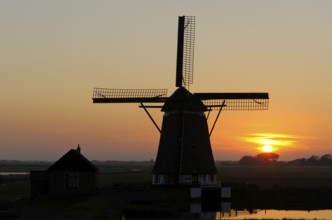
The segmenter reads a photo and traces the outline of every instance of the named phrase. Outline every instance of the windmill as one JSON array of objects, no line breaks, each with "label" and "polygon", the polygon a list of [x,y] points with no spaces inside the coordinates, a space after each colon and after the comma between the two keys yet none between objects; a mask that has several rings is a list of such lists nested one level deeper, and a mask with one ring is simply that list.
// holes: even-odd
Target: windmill
[{"label": "windmill", "polygon": [[[121,89],[95,88],[93,92],[93,103],[139,103],[139,107],[144,109],[144,110],[160,133],[160,138],[157,156],[152,172],[152,183],[161,185],[165,184],[169,185],[182,184],[215,184],[217,181],[216,175],[217,173],[211,148],[210,137],[222,110],[267,110],[269,98],[267,93],[193,93],[189,92],[189,87],[193,82],[194,41],[195,41],[195,16],[180,16],[178,22],[178,39],[177,50],[176,83],[177,88],[171,96],[167,97],[167,89]],[[164,113],[161,129],[149,113],[148,108],[160,108]],[[210,130],[207,121],[211,112],[215,110],[218,111]],[[155,103],[155,105],[148,104]]]}]

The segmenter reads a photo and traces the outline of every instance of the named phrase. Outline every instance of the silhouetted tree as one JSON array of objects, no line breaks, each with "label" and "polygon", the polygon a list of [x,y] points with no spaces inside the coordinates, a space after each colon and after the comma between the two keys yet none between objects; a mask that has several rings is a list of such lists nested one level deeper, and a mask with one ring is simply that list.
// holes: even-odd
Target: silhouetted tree
[{"label": "silhouetted tree", "polygon": [[326,155],[322,155],[319,160],[319,165],[332,165],[332,158],[331,154],[324,154]]},{"label": "silhouetted tree", "polygon": [[303,158],[301,159],[296,159],[288,162],[288,164],[293,165],[306,165],[307,163],[307,159]]},{"label": "silhouetted tree", "polygon": [[324,154],[326,155],[322,155],[320,158],[321,161],[328,161],[332,160],[332,158],[331,154]]},{"label": "silhouetted tree", "polygon": [[270,162],[274,162],[278,160],[279,159],[279,155],[275,153],[263,153],[256,155],[255,158],[261,161]]},{"label": "silhouetted tree", "polygon": [[318,165],[319,157],[320,156],[314,155],[313,155],[307,159],[307,164],[310,165]]},{"label": "silhouetted tree", "polygon": [[244,156],[240,159],[239,164],[244,165],[255,165],[256,163],[256,162],[255,158],[254,158],[250,156]]},{"label": "silhouetted tree", "polygon": [[245,156],[240,159],[239,164],[244,165],[263,165],[276,164],[278,159],[279,159],[279,155],[275,153],[262,153],[255,156],[256,157],[249,156]]}]

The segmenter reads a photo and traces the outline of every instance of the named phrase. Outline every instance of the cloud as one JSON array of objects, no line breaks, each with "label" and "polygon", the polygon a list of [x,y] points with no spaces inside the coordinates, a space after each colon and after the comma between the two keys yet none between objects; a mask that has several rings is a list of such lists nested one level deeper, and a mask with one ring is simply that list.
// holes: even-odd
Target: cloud
[{"label": "cloud", "polygon": [[263,133],[262,133],[254,133],[240,138],[246,142],[250,143],[254,143],[260,145],[270,145],[275,147],[273,148],[280,147],[294,147],[297,142],[304,137],[294,135],[286,134]]}]

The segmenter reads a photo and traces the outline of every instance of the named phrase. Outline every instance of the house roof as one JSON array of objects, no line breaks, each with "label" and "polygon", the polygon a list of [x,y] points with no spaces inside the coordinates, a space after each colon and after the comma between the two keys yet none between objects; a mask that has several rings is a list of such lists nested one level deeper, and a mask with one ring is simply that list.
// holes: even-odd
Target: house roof
[{"label": "house roof", "polygon": [[77,150],[71,149],[64,155],[46,170],[49,171],[65,171],[69,172],[86,171],[98,171],[98,168],[93,164],[86,158]]}]

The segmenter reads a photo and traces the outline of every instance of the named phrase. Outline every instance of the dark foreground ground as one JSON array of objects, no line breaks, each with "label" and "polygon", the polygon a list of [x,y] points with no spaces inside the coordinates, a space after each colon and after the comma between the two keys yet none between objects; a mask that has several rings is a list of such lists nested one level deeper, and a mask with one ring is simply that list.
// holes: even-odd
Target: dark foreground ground
[{"label": "dark foreground ground", "polygon": [[[118,165],[100,165],[100,189],[98,195],[66,198],[54,198],[36,201],[30,201],[29,196],[30,190],[29,175],[0,176],[0,219],[110,219],[120,219],[124,216],[128,219],[140,219],[153,218],[163,219],[182,218],[183,213],[188,212],[190,206],[189,191],[185,188],[155,188],[150,185],[150,173],[151,167],[144,164],[130,163]],[[232,208],[245,209],[288,209],[305,210],[332,209],[332,167],[293,167],[289,166],[275,167],[244,167],[231,165],[233,166],[218,166],[220,177],[224,185],[232,186]],[[27,165],[22,164],[18,165],[0,165],[0,172],[11,171],[27,171],[39,169],[45,169],[49,166],[44,164]]]}]

